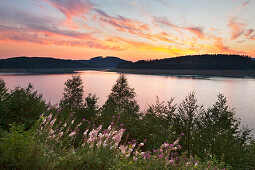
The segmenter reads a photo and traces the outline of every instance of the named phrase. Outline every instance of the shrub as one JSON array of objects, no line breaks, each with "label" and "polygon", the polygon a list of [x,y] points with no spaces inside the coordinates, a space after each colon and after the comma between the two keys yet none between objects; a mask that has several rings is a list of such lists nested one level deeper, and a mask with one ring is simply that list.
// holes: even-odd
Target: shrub
[{"label": "shrub", "polygon": [[4,129],[8,129],[10,124],[14,123],[19,124],[24,124],[25,129],[27,129],[31,128],[35,121],[37,121],[40,115],[46,111],[47,106],[42,98],[42,95],[38,94],[37,91],[34,91],[33,87],[30,83],[27,88],[23,88],[17,87],[13,90],[10,91],[2,102],[3,102],[4,107],[1,108],[1,119],[0,124]]},{"label": "shrub", "polygon": [[40,168],[44,168],[47,164],[44,160],[44,155],[45,151],[43,147],[42,148],[42,144],[35,140],[34,135],[34,130],[25,131],[24,126],[20,125],[12,124],[10,129],[10,133],[5,133],[0,139],[0,151],[1,155],[0,160],[0,167],[4,168],[5,169],[17,169],[15,168],[22,169],[34,169],[35,167]]}]

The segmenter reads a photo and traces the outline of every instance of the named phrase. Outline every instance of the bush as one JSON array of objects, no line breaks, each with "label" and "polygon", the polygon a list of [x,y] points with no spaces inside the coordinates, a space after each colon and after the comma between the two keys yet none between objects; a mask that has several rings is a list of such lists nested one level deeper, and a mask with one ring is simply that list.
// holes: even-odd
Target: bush
[{"label": "bush", "polygon": [[0,162],[1,168],[8,169],[17,169],[15,168],[22,169],[34,169],[35,167],[40,168],[42,168],[46,166],[46,162],[44,162],[44,155],[45,151],[41,143],[35,140],[34,134],[34,130],[25,131],[24,126],[20,125],[12,124],[10,129],[10,133],[5,133],[0,139],[0,154],[1,152]]},{"label": "bush", "polygon": [[4,129],[8,129],[10,124],[14,123],[19,124],[24,124],[25,129],[27,129],[31,128],[35,121],[37,121],[40,115],[44,113],[46,110],[47,106],[42,98],[42,95],[38,94],[37,91],[34,91],[33,87],[30,83],[27,88],[23,88],[17,87],[6,94],[4,98],[1,102],[4,107],[1,107],[1,113],[0,124]]}]

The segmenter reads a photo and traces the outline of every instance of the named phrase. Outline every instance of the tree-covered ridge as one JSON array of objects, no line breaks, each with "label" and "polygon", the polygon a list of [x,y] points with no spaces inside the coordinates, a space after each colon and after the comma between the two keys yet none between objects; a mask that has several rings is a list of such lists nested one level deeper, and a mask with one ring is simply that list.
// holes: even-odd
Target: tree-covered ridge
[{"label": "tree-covered ridge", "polygon": [[248,56],[228,54],[204,54],[202,55],[190,55],[171,58],[160,59],[152,60],[140,60],[136,62],[130,62],[120,63],[117,67],[117,68],[128,69],[190,69],[211,70],[236,70],[251,69],[255,69],[255,60],[254,60]]},{"label": "tree-covered ridge", "polygon": [[123,62],[126,62],[126,60],[116,57],[112,56],[102,57],[103,56],[100,56],[92,58],[89,60],[78,60],[83,63],[91,66],[97,68],[101,68],[103,67],[114,68],[119,64]]},{"label": "tree-covered ridge", "polygon": [[55,68],[81,68],[86,67],[88,66],[78,61],[70,60],[59,59],[46,57],[13,57],[15,58],[1,59],[0,62],[0,68],[13,69],[36,69]]},{"label": "tree-covered ridge", "polygon": [[109,56],[104,58],[102,57],[96,57],[92,58],[89,60],[73,60],[67,59],[69,60],[46,57],[28,57],[22,56],[24,57],[16,57],[4,59],[0,59],[0,69],[42,69],[73,68],[92,68],[115,67],[119,64],[119,63],[127,61],[116,57],[111,57]]}]

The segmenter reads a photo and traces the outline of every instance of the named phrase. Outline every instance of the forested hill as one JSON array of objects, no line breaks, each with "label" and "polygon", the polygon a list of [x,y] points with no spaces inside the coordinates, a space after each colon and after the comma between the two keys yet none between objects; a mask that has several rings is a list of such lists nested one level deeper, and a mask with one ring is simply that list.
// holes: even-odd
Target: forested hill
[{"label": "forested hill", "polygon": [[124,62],[126,62],[126,60],[121,59],[117,57],[104,57],[106,58],[100,57],[96,57],[92,58],[89,60],[69,60],[59,59],[47,57],[13,57],[15,58],[0,59],[0,69],[44,69],[73,68],[112,68],[116,67],[119,63]]},{"label": "forested hill", "polygon": [[102,56],[98,56],[98,57],[91,58],[90,60],[78,60],[81,62],[87,65],[89,65],[95,67],[101,67],[99,68],[106,67],[115,67],[119,64],[123,62],[127,62],[128,61],[118,58],[119,57],[108,56],[104,58]]},{"label": "forested hill", "polygon": [[247,56],[237,55],[214,54],[213,54],[206,54],[202,55],[192,55],[170,58],[151,60],[140,60],[136,62],[130,62],[120,63],[117,67],[117,68],[124,69],[189,69],[210,70],[236,70],[251,69],[255,69],[255,60]]},{"label": "forested hill", "polygon": [[68,60],[52,58],[40,57],[13,57],[15,58],[1,59],[0,62],[0,68],[9,69],[38,69],[57,68],[83,68],[88,66],[78,61],[72,60]]}]

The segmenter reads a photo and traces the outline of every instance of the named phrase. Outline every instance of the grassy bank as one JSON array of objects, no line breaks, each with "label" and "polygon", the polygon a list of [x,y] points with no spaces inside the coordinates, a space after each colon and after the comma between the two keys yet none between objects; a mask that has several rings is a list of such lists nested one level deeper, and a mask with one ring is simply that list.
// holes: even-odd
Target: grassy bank
[{"label": "grassy bank", "polygon": [[172,70],[154,69],[110,69],[106,71],[113,72],[125,73],[136,74],[155,75],[168,75],[187,76],[197,76],[195,75],[202,76],[210,76],[229,77],[250,77],[255,78],[255,70]]}]

